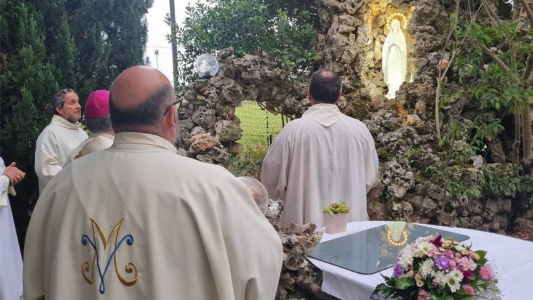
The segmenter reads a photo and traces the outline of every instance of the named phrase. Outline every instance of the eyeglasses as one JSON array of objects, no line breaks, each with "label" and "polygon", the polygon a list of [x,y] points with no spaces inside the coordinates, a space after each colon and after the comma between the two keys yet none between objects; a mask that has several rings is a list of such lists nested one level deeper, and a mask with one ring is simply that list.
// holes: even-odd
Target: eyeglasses
[{"label": "eyeglasses", "polygon": [[183,98],[178,96],[177,96],[178,98],[179,99],[173,102],[168,106],[166,108],[164,112],[164,116],[166,116],[170,110],[171,107],[177,105],[177,109],[179,109],[181,106]]}]

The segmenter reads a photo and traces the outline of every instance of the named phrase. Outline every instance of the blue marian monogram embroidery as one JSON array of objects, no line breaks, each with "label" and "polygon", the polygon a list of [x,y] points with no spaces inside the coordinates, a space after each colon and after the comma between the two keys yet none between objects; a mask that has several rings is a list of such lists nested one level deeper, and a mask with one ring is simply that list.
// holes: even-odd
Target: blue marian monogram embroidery
[{"label": "blue marian monogram embroidery", "polygon": [[[105,278],[112,259],[113,261],[116,275],[121,283],[126,286],[133,286],[137,281],[137,267],[129,261],[124,268],[125,272],[131,274],[131,279],[127,280],[123,277],[119,269],[117,261],[117,252],[125,240],[127,245],[132,246],[134,240],[132,235],[130,234],[125,235],[119,239],[120,232],[120,228],[125,218],[122,218],[115,226],[107,238],[106,238],[99,225],[91,218],[92,230],[92,240],[87,234],[83,234],[81,242],[83,246],[90,245],[94,251],[92,263],[85,261],[82,265],[82,274],[86,282],[93,285],[94,281],[95,267],[100,278],[99,291],[101,294],[105,294],[106,289]],[[100,253],[97,238],[103,243],[103,253]],[[113,248],[109,247],[114,235],[114,243]]]}]

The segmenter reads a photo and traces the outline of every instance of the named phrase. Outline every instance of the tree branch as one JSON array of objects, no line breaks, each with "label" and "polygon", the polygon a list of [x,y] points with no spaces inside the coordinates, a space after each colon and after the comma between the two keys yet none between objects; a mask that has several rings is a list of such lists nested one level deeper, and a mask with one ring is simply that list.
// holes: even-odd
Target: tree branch
[{"label": "tree branch", "polygon": [[530,55],[527,60],[525,69],[523,74],[522,79],[526,85],[529,85],[528,79],[530,78],[533,72],[533,56],[531,55]]},{"label": "tree branch", "polygon": [[527,1],[525,0],[518,0],[523,3],[522,4],[525,10],[529,20],[531,26],[533,27],[533,11],[531,7],[529,6]]}]

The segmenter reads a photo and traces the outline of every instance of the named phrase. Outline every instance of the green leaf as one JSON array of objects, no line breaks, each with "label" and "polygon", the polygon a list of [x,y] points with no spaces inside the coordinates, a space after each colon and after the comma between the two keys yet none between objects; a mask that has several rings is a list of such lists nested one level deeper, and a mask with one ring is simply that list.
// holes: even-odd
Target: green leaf
[{"label": "green leaf", "polygon": [[395,286],[396,289],[404,290],[415,285],[415,281],[413,278],[407,277],[404,277],[400,278],[396,281]]}]

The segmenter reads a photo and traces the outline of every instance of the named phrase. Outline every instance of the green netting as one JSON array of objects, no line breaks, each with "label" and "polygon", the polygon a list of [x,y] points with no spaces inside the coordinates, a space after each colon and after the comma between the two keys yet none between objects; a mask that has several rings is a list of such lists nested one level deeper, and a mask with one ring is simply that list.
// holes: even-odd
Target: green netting
[{"label": "green netting", "polygon": [[239,142],[245,146],[269,146],[274,138],[281,130],[284,123],[282,114],[275,115],[262,108],[254,101],[243,101],[243,105],[236,108],[236,115],[241,121],[241,127],[243,130],[243,136]]}]

